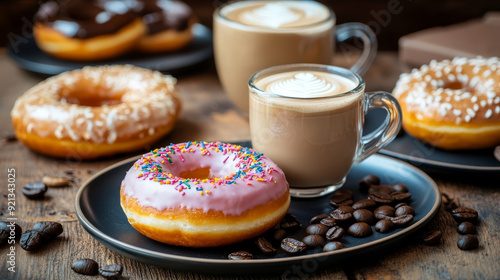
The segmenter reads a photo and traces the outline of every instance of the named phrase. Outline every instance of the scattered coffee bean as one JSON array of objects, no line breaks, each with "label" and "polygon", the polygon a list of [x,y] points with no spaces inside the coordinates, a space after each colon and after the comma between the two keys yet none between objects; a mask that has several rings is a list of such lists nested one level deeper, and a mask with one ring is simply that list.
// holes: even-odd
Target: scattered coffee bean
[{"label": "scattered coffee bean", "polygon": [[397,204],[393,207],[396,209],[403,206],[407,206],[408,204],[404,202],[401,202]]},{"label": "scattered coffee bean", "polygon": [[380,219],[375,225],[375,230],[378,232],[382,233],[386,233],[390,231],[394,226],[394,223],[389,219]]},{"label": "scattered coffee bean", "polygon": [[438,245],[440,244],[442,235],[442,232],[438,230],[432,230],[434,231],[430,231],[423,234],[422,239],[424,244],[427,245],[431,246]]},{"label": "scattered coffee bean", "polygon": [[442,193],[442,201],[446,211],[451,211],[459,207],[460,205],[458,199],[451,197],[447,194],[446,193]]},{"label": "scattered coffee bean", "polygon": [[392,217],[391,220],[392,221],[394,225],[402,227],[409,225],[413,220],[414,216],[412,215],[407,214],[407,215],[398,216],[396,217]]},{"label": "scattered coffee bean", "polygon": [[43,183],[48,187],[61,187],[69,185],[69,181],[67,178],[59,177],[48,176],[44,176],[42,179],[42,183]]},{"label": "scattered coffee bean", "polygon": [[367,175],[360,180],[359,183],[360,191],[363,192],[367,192],[371,185],[379,185],[380,183],[380,178],[375,175],[369,174],[371,175]]},{"label": "scattered coffee bean", "polygon": [[273,255],[277,253],[277,251],[268,240],[263,237],[259,237],[256,241],[256,244],[260,251],[265,254],[268,255]]},{"label": "scattered coffee bean", "polygon": [[393,187],[389,185],[373,185],[368,189],[368,193],[379,193],[390,194],[395,191]]},{"label": "scattered coffee bean", "polygon": [[321,235],[313,234],[314,235],[309,235],[305,236],[302,240],[303,243],[306,244],[309,249],[315,248],[318,247],[323,247],[325,244],[325,240]]},{"label": "scattered coffee bean", "polygon": [[411,193],[405,192],[401,192],[395,191],[397,192],[392,192],[391,195],[393,197],[394,201],[398,202],[403,201],[409,200],[411,197]]},{"label": "scattered coffee bean", "polygon": [[52,239],[58,236],[59,235],[63,232],[63,228],[61,224],[57,222],[47,221],[41,221],[43,222],[39,222],[35,223],[32,229],[33,230],[40,232]]},{"label": "scattered coffee bean", "polygon": [[359,209],[355,211],[354,210],[353,217],[357,222],[364,222],[370,225],[371,225],[375,224],[376,220],[374,214],[370,211],[366,209]]},{"label": "scattered coffee bean", "polygon": [[33,182],[27,184],[23,187],[22,192],[27,198],[32,199],[39,199],[43,198],[47,190],[47,186],[44,183],[40,182]]},{"label": "scattered coffee bean", "polygon": [[363,199],[356,202],[352,205],[352,207],[354,210],[363,209],[372,209],[376,207],[376,203],[374,200],[370,199]]},{"label": "scattered coffee bean", "polygon": [[338,240],[342,238],[345,232],[345,231],[342,227],[338,226],[334,226],[327,231],[326,235],[326,239],[330,241],[334,240]]},{"label": "scattered coffee bean", "polygon": [[381,204],[389,204],[393,202],[394,200],[394,198],[389,194],[388,193],[374,192],[375,193],[371,193],[368,195],[369,199],[371,199],[375,201],[376,203]]},{"label": "scattered coffee bean", "polygon": [[280,242],[287,236],[287,232],[285,230],[281,229],[275,229],[273,232],[272,236],[272,240],[276,242]]},{"label": "scattered coffee bean", "polygon": [[287,213],[280,223],[280,227],[285,230],[288,231],[294,231],[302,227],[302,226],[298,220],[293,214]]},{"label": "scattered coffee bean", "polygon": [[312,218],[311,217],[310,224],[315,224],[320,223],[321,220],[327,217],[329,217],[328,215],[320,214],[322,215],[318,215]]},{"label": "scattered coffee bean", "polygon": [[344,188],[342,188],[337,190],[333,193],[336,195],[339,195],[346,196],[352,199],[354,198],[354,195],[352,191],[348,189]]},{"label": "scattered coffee bean", "polygon": [[228,255],[228,259],[233,260],[244,260],[253,259],[254,257],[252,254],[246,251],[239,251],[231,253]]},{"label": "scattered coffee bean", "polygon": [[374,214],[377,220],[378,218],[379,220],[388,218],[396,216],[395,215],[395,211],[394,207],[387,205],[384,205],[380,206],[374,210]]},{"label": "scattered coffee bean", "polygon": [[308,226],[306,229],[306,234],[311,235],[318,235],[325,236],[326,233],[329,229],[329,227],[323,224],[315,224]]},{"label": "scattered coffee bean", "polygon": [[499,162],[500,160],[500,144],[498,147],[497,145],[494,149],[494,156]]},{"label": "scattered coffee bean", "polygon": [[306,250],[308,246],[303,242],[290,237],[283,239],[281,243],[281,249],[288,254],[294,255],[299,254]]},{"label": "scattered coffee bean", "polygon": [[95,261],[91,259],[80,259],[72,263],[71,268],[71,269],[77,273],[85,275],[97,275],[98,273],[98,263]]},{"label": "scattered coffee bean", "polygon": [[14,236],[10,238],[18,239],[20,238],[22,233],[22,229],[17,223],[0,221],[0,246],[7,243],[10,236],[13,234]]},{"label": "scattered coffee bean", "polygon": [[470,222],[465,221],[465,222],[460,223],[457,228],[457,232],[463,235],[470,234],[474,234],[476,233],[476,229],[475,225]]},{"label": "scattered coffee bean", "polygon": [[455,209],[451,211],[451,213],[456,222],[460,223],[466,221],[473,223],[477,222],[478,216],[478,212],[475,210],[471,208],[465,207],[459,207]]},{"label": "scattered coffee bean", "polygon": [[409,192],[409,191],[406,185],[405,185],[401,183],[396,183],[398,184],[393,185],[393,189],[398,192]]},{"label": "scattered coffee bean", "polygon": [[465,235],[464,235],[458,240],[457,245],[459,249],[464,250],[470,250],[478,248],[479,243],[477,237],[471,234],[467,234]]},{"label": "scattered coffee bean", "polygon": [[398,216],[411,215],[415,216],[415,211],[413,207],[406,205],[402,205],[404,206],[397,207],[395,211],[395,216]]},{"label": "scattered coffee bean", "polygon": [[27,230],[21,235],[20,244],[21,248],[22,248],[27,251],[34,251],[38,249],[50,241],[50,238],[40,232],[32,230]]},{"label": "scattered coffee bean", "polygon": [[322,219],[320,223],[323,225],[324,225],[328,227],[332,227],[336,225],[336,220],[332,217],[327,217],[323,219]]},{"label": "scattered coffee bean", "polygon": [[335,193],[330,199],[330,205],[335,208],[338,208],[339,206],[348,205],[352,205],[353,203],[352,196],[350,196],[346,194],[337,194]]},{"label": "scattered coffee bean", "polygon": [[338,241],[333,241],[328,243],[323,247],[323,251],[325,252],[328,252],[338,250],[345,248],[344,244]]},{"label": "scattered coffee bean", "polygon": [[337,208],[339,209],[336,209],[330,213],[330,216],[336,220],[338,222],[345,222],[351,219],[352,217],[352,213],[354,212],[349,212],[342,208]]},{"label": "scattered coffee bean", "polygon": [[352,236],[359,238],[365,237],[369,236],[373,234],[373,232],[371,228],[367,223],[363,222],[358,222],[353,224],[349,227],[347,232]]},{"label": "scattered coffee bean", "polygon": [[114,279],[118,278],[122,275],[123,269],[121,265],[115,264],[111,264],[113,265],[107,265],[100,268],[99,269],[99,275],[104,278],[109,279]]}]

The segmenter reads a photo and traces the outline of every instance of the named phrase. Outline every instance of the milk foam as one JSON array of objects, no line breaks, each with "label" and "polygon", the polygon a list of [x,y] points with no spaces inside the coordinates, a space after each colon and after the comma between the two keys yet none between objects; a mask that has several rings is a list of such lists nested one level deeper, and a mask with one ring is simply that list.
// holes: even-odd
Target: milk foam
[{"label": "milk foam", "polygon": [[302,98],[310,98],[325,97],[343,93],[351,90],[355,88],[355,83],[348,79],[340,76],[324,73],[312,71],[306,72],[293,71],[269,76],[257,82],[257,87],[268,92],[287,97]]},{"label": "milk foam", "polygon": [[303,26],[320,22],[328,18],[329,14],[328,9],[317,3],[304,1],[278,1],[274,2],[269,2],[265,4],[260,4],[245,10],[241,13],[239,20],[243,23],[248,25],[272,28],[293,27]]}]

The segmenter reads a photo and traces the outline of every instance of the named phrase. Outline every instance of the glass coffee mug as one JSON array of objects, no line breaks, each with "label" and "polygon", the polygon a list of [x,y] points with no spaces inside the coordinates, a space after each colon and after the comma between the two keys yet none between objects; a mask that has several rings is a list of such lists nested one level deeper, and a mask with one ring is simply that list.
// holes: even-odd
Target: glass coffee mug
[{"label": "glass coffee mug", "polygon": [[[290,185],[290,195],[297,197],[314,197],[328,194],[338,189],[344,184],[347,175],[352,166],[357,164],[389,143],[395,138],[401,126],[401,109],[398,102],[391,94],[384,92],[365,93],[365,83],[359,75],[350,70],[334,66],[314,64],[291,64],[271,67],[257,72],[249,79],[249,116],[252,146],[257,151],[263,153],[277,164],[283,170]],[[381,108],[387,111],[386,119],[372,132],[363,136],[364,117],[370,109]]]},{"label": "glass coffee mug", "polygon": [[250,76],[258,70],[277,65],[296,63],[307,63],[332,64],[335,51],[335,41],[344,41],[352,37],[359,37],[364,45],[363,52],[358,60],[351,69],[359,74],[363,74],[371,64],[376,54],[377,46],[376,36],[369,27],[361,23],[348,23],[336,26],[336,18],[334,12],[322,4],[312,1],[242,1],[229,3],[216,10],[214,14],[214,53],[217,71],[220,80],[225,91],[235,105],[244,113],[248,113],[248,96],[247,83]]}]

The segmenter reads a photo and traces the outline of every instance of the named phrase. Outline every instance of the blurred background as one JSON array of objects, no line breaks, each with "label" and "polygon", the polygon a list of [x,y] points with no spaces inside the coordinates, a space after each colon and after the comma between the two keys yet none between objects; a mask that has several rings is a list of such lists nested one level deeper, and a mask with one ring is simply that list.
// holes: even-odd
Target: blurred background
[{"label": "blurred background", "polygon": [[[370,25],[377,35],[379,44],[379,50],[398,50],[398,39],[402,36],[420,30],[436,26],[442,26],[482,17],[487,11],[500,11],[500,0],[494,0],[372,0],[317,0],[333,9],[337,16],[337,23],[354,22],[361,22]],[[0,0],[0,46],[5,46],[14,40],[13,35],[31,31],[33,15],[44,0]],[[201,23],[212,28],[212,14],[215,8],[229,1],[217,0],[184,0],[193,8]]]}]

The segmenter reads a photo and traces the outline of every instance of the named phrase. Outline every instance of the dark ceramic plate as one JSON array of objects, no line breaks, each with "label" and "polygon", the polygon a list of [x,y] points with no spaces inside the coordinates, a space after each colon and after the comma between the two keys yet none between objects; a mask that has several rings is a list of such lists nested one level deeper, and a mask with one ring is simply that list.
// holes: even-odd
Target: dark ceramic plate
[{"label": "dark ceramic plate", "polygon": [[[493,149],[454,151],[449,151],[440,149],[420,141],[405,133],[398,137],[386,147],[379,151],[379,153],[400,159],[408,162],[427,171],[445,171],[454,172],[459,171],[493,173],[500,174],[500,161],[496,160]],[[375,126],[380,123],[385,116],[385,112],[381,110],[374,110],[369,113],[365,119],[365,129],[370,130]]]},{"label": "dark ceramic plate", "polygon": [[126,64],[130,64],[142,67],[165,72],[169,72],[189,67],[204,61],[213,55],[212,33],[208,28],[200,24],[196,24],[193,29],[194,35],[193,41],[185,48],[176,52],[160,54],[126,54],[117,58],[98,62],[80,62],[58,59],[50,56],[39,49],[31,33],[23,36],[18,36],[16,42],[9,45],[8,52],[9,56],[22,68],[26,70],[42,74],[53,75],[67,71],[81,68],[87,65]]},{"label": "dark ceramic plate", "polygon": [[[374,231],[374,235],[364,238],[356,238],[349,236],[344,236],[341,241],[346,245],[345,249],[324,253],[321,249],[307,250],[303,255],[290,256],[280,250],[277,255],[269,257],[259,253],[252,240],[228,246],[209,248],[191,248],[171,246],[154,241],[138,233],[128,222],[120,206],[119,197],[120,184],[126,172],[139,157],[136,157],[120,162],[105,169],[95,175],[82,186],[76,195],[76,212],[83,227],[98,241],[118,253],[144,263],[185,271],[224,274],[282,273],[291,276],[295,274],[291,267],[298,265],[308,272],[354,257],[385,251],[406,238],[429,222],[439,210],[441,198],[439,191],[434,181],[420,170],[404,162],[381,155],[373,155],[352,169],[344,187],[353,191],[357,200],[365,197],[358,192],[358,181],[367,174],[377,174],[383,183],[390,184],[401,182],[406,184],[412,194],[411,204],[416,212],[416,217],[410,226],[393,230],[385,235]],[[289,212],[295,215],[304,226],[301,230],[291,236],[299,239],[305,235],[304,229],[309,223],[310,218],[319,214],[328,214],[333,210],[329,203],[329,196],[311,199],[292,199]],[[242,261],[227,260],[228,253],[245,249],[255,255],[255,259]]]}]

